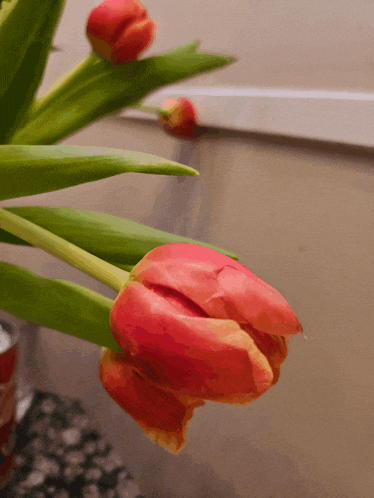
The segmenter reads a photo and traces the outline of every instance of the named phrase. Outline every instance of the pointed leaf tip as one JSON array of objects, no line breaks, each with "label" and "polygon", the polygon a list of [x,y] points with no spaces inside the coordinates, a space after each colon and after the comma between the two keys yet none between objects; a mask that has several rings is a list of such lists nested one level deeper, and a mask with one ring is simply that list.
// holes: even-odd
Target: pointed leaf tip
[{"label": "pointed leaf tip", "polygon": [[198,176],[199,172],[188,166],[153,155],[117,149],[101,148],[96,148],[88,146],[68,146],[64,145],[52,146],[20,145],[0,145],[0,175],[2,179],[0,183],[0,200],[26,196],[49,192],[130,172],[149,174],[186,176]]}]

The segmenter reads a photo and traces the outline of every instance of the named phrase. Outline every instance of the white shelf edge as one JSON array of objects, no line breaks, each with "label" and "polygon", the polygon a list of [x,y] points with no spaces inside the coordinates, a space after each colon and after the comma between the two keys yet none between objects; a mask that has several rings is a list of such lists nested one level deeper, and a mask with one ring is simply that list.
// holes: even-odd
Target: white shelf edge
[{"label": "white shelf edge", "polygon": [[[188,97],[197,108],[200,125],[211,126],[234,130],[264,133],[332,142],[345,143],[350,145],[374,147],[374,94],[370,93],[309,90],[264,89],[248,88],[219,88],[213,87],[196,88],[177,86],[165,88],[152,94],[143,101],[148,105],[161,106],[166,98]],[[158,120],[157,116],[132,109],[125,109],[118,114],[122,116]]]}]

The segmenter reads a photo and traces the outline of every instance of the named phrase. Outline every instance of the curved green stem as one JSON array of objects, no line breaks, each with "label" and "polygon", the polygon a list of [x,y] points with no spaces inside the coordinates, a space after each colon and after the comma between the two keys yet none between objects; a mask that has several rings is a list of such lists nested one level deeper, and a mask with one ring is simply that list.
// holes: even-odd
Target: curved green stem
[{"label": "curved green stem", "polygon": [[0,228],[5,230],[56,257],[91,276],[119,292],[123,288],[127,281],[130,273],[106,262],[69,242],[62,238],[27,220],[0,207]]},{"label": "curved green stem", "polygon": [[78,63],[69,71],[65,73],[59,78],[54,83],[48,90],[48,91],[39,98],[35,100],[33,107],[31,110],[30,119],[32,119],[51,104],[56,99],[61,95],[67,92],[72,88],[75,88],[80,81],[85,79],[90,70],[91,67],[100,61],[94,52],[92,52]]},{"label": "curved green stem", "polygon": [[165,117],[169,117],[175,108],[176,107],[170,108],[164,108],[155,106],[151,106],[143,104],[136,104],[134,105],[129,105],[129,107],[132,107],[138,110],[149,113],[149,112],[165,116]]}]

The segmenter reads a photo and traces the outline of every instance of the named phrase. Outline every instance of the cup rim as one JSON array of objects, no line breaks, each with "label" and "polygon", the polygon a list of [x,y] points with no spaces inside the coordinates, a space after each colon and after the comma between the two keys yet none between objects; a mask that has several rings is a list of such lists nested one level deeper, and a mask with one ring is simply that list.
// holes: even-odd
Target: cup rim
[{"label": "cup rim", "polygon": [[20,338],[20,331],[18,326],[10,319],[4,317],[0,317],[0,325],[4,330],[6,332],[9,334],[11,342],[8,348],[0,354],[0,356],[6,353],[7,352],[19,342]]}]

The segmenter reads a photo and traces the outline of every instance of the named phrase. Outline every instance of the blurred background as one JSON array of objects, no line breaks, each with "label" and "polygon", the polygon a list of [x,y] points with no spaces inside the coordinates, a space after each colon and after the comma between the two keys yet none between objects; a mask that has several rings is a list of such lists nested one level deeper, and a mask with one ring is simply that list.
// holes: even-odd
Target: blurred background
[{"label": "blurred background", "polygon": [[[352,141],[311,140],[301,136],[282,136],[282,118],[275,134],[246,124],[250,116],[241,110],[242,124],[231,130],[230,99],[225,100],[225,113],[220,107],[220,97],[209,100],[209,89],[227,89],[235,96],[235,89],[323,90],[330,93],[318,107],[318,115],[313,115],[314,104],[309,102],[302,123],[306,130],[313,119],[335,126],[340,125],[350,137],[366,133],[370,142],[374,111],[361,119],[359,102],[340,101],[332,116],[330,106],[335,92],[364,92],[370,96],[374,89],[374,4],[366,1],[239,0],[235,2],[220,0],[143,0],[149,14],[158,24],[155,42],[143,55],[150,56],[194,40],[201,40],[200,50],[238,57],[236,64],[182,82],[183,89],[206,88],[206,99],[190,97],[209,126],[205,135],[196,142],[183,142],[166,135],[155,119],[123,113],[108,117],[63,140],[62,144],[120,148],[150,153],[186,164],[200,171],[200,177],[166,177],[131,173],[57,192],[0,202],[1,206],[31,205],[72,207],[109,213],[180,235],[198,239],[235,252],[241,262],[285,296],[303,326],[307,340],[297,336],[290,341],[289,356],[282,367],[280,382],[254,403],[240,407],[210,403],[196,411],[187,431],[187,445],[176,458],[151,442],[128,414],[122,411],[104,391],[98,378],[99,347],[46,328],[32,329],[32,358],[27,362],[30,379],[37,388],[79,398],[88,407],[148,498],[369,498],[374,496],[372,419],[374,410],[373,383],[374,320],[373,305],[374,138],[365,148]],[[90,48],[84,33],[88,13],[100,1],[68,0],[53,44],[58,50],[52,53],[40,93],[44,92],[51,82],[85,56]],[[0,245],[0,259],[29,269],[43,276],[68,279],[115,299],[115,292],[40,250]],[[274,110],[270,104],[257,114],[271,121]],[[353,119],[339,123],[347,105]]]}]

